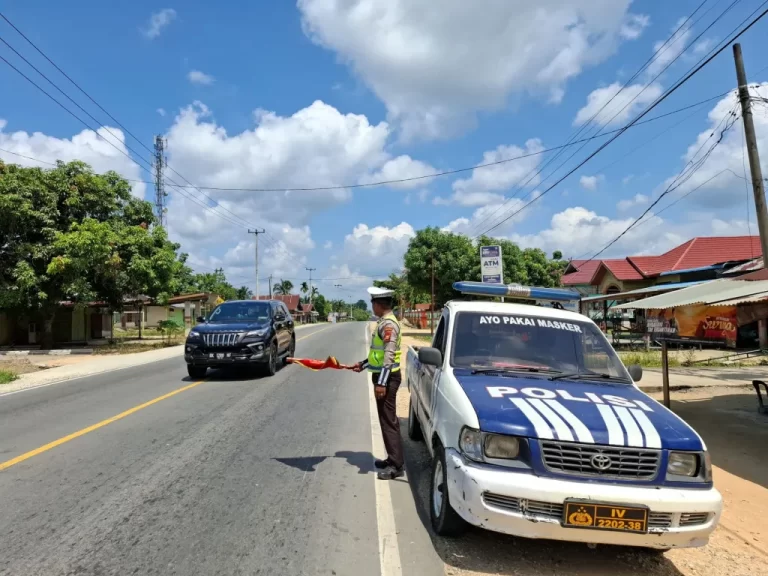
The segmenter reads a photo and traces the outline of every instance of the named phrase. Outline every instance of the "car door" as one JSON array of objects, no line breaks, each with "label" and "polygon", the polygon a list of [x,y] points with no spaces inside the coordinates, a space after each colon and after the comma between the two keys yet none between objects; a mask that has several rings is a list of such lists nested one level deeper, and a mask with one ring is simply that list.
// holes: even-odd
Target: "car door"
[{"label": "car door", "polygon": [[[431,422],[434,409],[435,393],[442,368],[424,365],[422,364],[420,369],[419,380],[420,380],[419,387],[420,401],[423,412],[429,422]],[[445,354],[445,344],[448,325],[448,317],[444,311],[433,336],[432,347],[440,350],[443,355]]]},{"label": "car door", "polygon": [[281,303],[280,306],[286,318],[286,331],[285,329],[286,337],[286,347],[290,346],[291,339],[294,333],[294,321],[287,307],[284,303]]},{"label": "car door", "polygon": [[272,310],[274,326],[277,340],[279,353],[281,353],[286,350],[287,346],[286,339],[286,327],[287,319],[279,302],[272,302]]}]

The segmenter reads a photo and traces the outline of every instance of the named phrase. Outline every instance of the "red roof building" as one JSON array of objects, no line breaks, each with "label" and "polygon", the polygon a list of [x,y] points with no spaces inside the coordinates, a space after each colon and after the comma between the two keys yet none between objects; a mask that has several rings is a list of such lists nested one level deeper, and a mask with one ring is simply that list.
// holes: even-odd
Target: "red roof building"
[{"label": "red roof building", "polygon": [[654,256],[632,256],[621,259],[588,260],[574,260],[569,263],[562,278],[563,285],[575,288],[585,294],[608,294],[646,287],[652,285],[709,279],[716,277],[717,272],[730,264],[738,264],[762,256],[759,236],[734,236],[732,237],[696,237],[660,255]]},{"label": "red roof building", "polygon": [[284,303],[287,307],[290,313],[292,314],[299,311],[300,297],[299,295],[294,295],[275,295],[271,296],[265,295],[260,295],[258,299],[261,300],[278,300]]}]

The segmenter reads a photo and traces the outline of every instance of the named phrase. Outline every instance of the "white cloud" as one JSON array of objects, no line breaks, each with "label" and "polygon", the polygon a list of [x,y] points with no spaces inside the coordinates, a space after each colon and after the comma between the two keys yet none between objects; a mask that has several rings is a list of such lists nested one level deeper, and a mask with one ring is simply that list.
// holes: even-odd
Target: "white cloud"
[{"label": "white cloud", "polygon": [[[368,184],[378,182],[412,178],[418,178],[422,176],[430,175],[436,172],[435,168],[426,163],[413,159],[407,155],[401,155],[386,162],[378,171],[364,176],[360,181],[361,184]],[[421,179],[393,184],[389,184],[387,187],[405,189],[417,188],[424,185],[429,179]]]},{"label": "white cloud", "polygon": [[714,38],[704,38],[693,45],[692,52],[694,56],[701,56],[709,52],[715,43]]},{"label": "white cloud", "polygon": [[[744,206],[745,199],[752,197],[751,187],[746,191],[744,177],[750,178],[748,160],[745,156],[744,139],[740,119],[736,119],[735,124],[723,137],[702,166],[685,182],[667,197],[669,202],[697,188],[685,201],[688,206],[692,203],[711,209],[725,209],[732,206]],[[738,102],[735,90],[718,102],[708,114],[708,125],[691,144],[683,156],[680,168],[692,161],[698,161],[719,137],[724,124],[723,119],[734,110],[737,110]],[[761,151],[768,149],[768,118],[757,105],[753,117],[758,147]],[[768,99],[768,82],[757,85],[750,85],[750,94]],[[763,173],[768,173],[768,155],[763,154],[761,158]],[[664,190],[674,180],[675,176],[670,176],[659,189]]]},{"label": "white cloud", "polygon": [[617,209],[620,211],[625,211],[630,209],[636,206],[641,206],[647,204],[650,200],[649,196],[639,193],[630,199],[626,199],[622,200],[617,203]]},{"label": "white cloud", "polygon": [[627,16],[624,23],[621,28],[620,33],[623,38],[630,40],[634,40],[640,37],[645,29],[650,23],[650,17],[647,15],[629,13]]},{"label": "white cloud", "polygon": [[159,108],[155,111],[162,117],[165,117],[166,115],[166,110],[163,108]]},{"label": "white cloud", "polygon": [[600,183],[604,180],[604,176],[601,174],[589,176],[585,175],[581,175],[579,182],[581,187],[586,190],[591,191],[595,191],[598,187]]},{"label": "white cloud", "polygon": [[[450,232],[472,236],[487,232],[495,236],[503,236],[512,230],[516,224],[525,218],[531,218],[531,213],[533,209],[529,208],[524,211],[518,213],[524,204],[539,196],[540,191],[534,191],[530,198],[515,198],[505,199],[487,204],[476,209],[470,218],[461,217],[452,221],[441,229]],[[493,230],[488,230],[495,226]]]},{"label": "white cloud", "polygon": [[540,177],[534,173],[541,159],[540,155],[529,156],[525,158],[515,159],[528,154],[535,154],[544,149],[539,139],[529,139],[525,144],[525,148],[513,145],[500,145],[494,150],[484,152],[480,165],[485,165],[503,161],[495,165],[474,169],[469,178],[455,180],[452,186],[454,191],[450,197],[444,198],[438,197],[433,200],[433,204],[456,204],[464,206],[480,206],[491,203],[498,203],[504,199],[502,192],[519,185],[536,186],[540,181]]},{"label": "white cloud", "polygon": [[176,11],[170,8],[166,8],[152,14],[146,27],[143,31],[144,35],[151,39],[153,39],[159,36],[164,28],[168,26],[176,17]]},{"label": "white cloud", "polygon": [[514,94],[549,94],[555,101],[562,98],[567,81],[612,55],[619,42],[639,26],[637,20],[628,19],[629,0],[543,0],[533,3],[522,0],[503,0],[485,3],[482,9],[464,0],[445,0],[438,11],[431,0],[346,0],[298,0],[304,31],[313,42],[337,53],[386,105],[390,120],[402,128],[402,138],[433,138],[450,136],[472,125],[477,111],[503,109]]},{"label": "white cloud", "polygon": [[648,66],[645,71],[647,78],[653,78],[681,54],[688,44],[690,40],[692,32],[690,23],[683,25],[685,18],[679,20],[670,32],[674,34],[668,42],[666,38],[655,43],[653,47],[654,53],[658,52],[653,61]]},{"label": "white cloud", "polygon": [[647,105],[656,100],[663,92],[662,85],[655,83],[649,85],[639,84],[632,84],[621,90],[623,83],[615,82],[608,86],[596,89],[589,94],[586,105],[579,110],[574,121],[575,126],[583,125],[594,117],[593,122],[603,126],[612,126],[626,123]]},{"label": "white cloud", "polygon": [[201,85],[210,85],[214,83],[216,78],[203,72],[198,70],[191,70],[188,74],[188,79],[191,83]]},{"label": "white cloud", "polygon": [[329,240],[324,243],[323,247],[325,250],[329,250],[333,248],[333,242]]},{"label": "white cloud", "polygon": [[[121,130],[113,127],[99,128],[98,134],[91,130],[84,130],[70,139],[53,137],[39,132],[30,134],[23,131],[9,133],[4,131],[8,122],[0,118],[0,148],[8,150],[11,154],[0,151],[0,156],[5,162],[26,166],[38,166],[44,168],[52,168],[51,164],[59,160],[66,162],[81,160],[87,163],[98,173],[114,170],[129,180],[142,180],[142,176],[147,176],[129,156],[125,144],[125,137]],[[141,182],[132,182],[132,191],[135,196],[143,199],[147,185]],[[41,161],[29,160],[30,157]],[[114,147],[108,143],[105,139],[112,143]]]},{"label": "white cloud", "polygon": [[628,184],[634,179],[634,174],[630,174],[622,178],[622,184],[626,186]]},{"label": "white cloud", "polygon": [[352,268],[363,271],[363,273],[375,276],[381,276],[400,269],[402,265],[402,259],[411,238],[415,236],[415,232],[412,226],[405,222],[392,227],[380,226],[370,227],[363,223],[357,225],[350,234],[345,236],[342,258],[344,262]]}]

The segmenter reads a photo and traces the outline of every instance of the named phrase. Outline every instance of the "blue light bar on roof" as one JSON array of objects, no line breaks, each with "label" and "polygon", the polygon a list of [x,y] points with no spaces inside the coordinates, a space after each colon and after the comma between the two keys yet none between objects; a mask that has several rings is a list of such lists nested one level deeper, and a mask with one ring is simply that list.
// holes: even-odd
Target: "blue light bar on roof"
[{"label": "blue light bar on roof", "polygon": [[523,299],[567,301],[576,301],[580,300],[580,294],[571,290],[552,288],[530,287],[514,284],[508,285],[465,281],[463,282],[454,282],[453,289],[464,294],[471,295],[495,297],[507,297]]}]

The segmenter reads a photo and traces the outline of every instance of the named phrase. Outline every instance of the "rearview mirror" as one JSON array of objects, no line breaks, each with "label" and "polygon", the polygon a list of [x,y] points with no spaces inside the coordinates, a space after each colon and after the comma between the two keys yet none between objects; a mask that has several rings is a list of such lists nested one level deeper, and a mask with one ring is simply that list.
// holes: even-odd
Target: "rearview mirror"
[{"label": "rearview mirror", "polygon": [[418,350],[418,357],[419,361],[423,364],[432,366],[436,367],[440,367],[443,362],[442,354],[438,349],[431,347],[424,347]]},{"label": "rearview mirror", "polygon": [[196,319],[197,322],[200,323],[204,323],[205,321],[205,317],[203,316],[198,316]]},{"label": "rearview mirror", "polygon": [[642,366],[635,364],[626,367],[633,381],[636,382],[640,381],[642,379],[643,371]]}]

